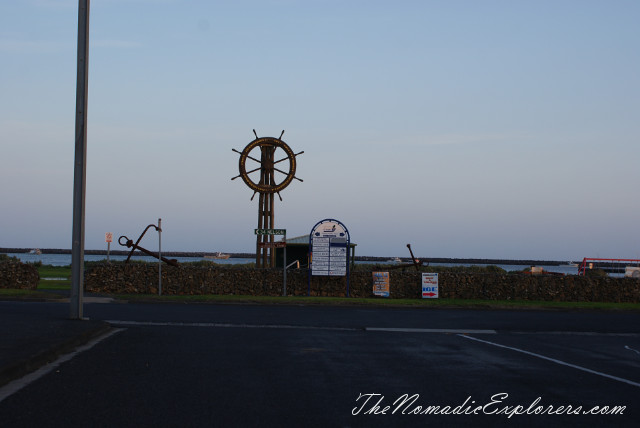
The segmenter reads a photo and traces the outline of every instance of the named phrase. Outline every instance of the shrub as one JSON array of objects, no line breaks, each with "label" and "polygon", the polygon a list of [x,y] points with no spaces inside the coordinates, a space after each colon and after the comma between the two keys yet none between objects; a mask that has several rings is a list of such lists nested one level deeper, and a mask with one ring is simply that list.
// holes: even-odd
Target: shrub
[{"label": "shrub", "polygon": [[1,255],[0,253],[0,262],[19,262],[19,259],[16,257],[15,256],[11,257],[6,254],[2,253]]}]

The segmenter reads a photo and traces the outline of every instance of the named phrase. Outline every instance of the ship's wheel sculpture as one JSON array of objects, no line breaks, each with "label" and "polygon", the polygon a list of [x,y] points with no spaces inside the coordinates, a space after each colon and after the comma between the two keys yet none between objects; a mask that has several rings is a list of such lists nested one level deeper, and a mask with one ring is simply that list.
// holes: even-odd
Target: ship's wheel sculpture
[{"label": "ship's wheel sculpture", "polygon": [[[249,143],[241,152],[235,149],[231,149],[240,155],[239,162],[239,174],[231,180],[241,177],[247,186],[254,191],[251,201],[259,193],[258,224],[258,229],[274,229],[274,196],[276,192],[282,201],[280,192],[285,188],[295,179],[302,182],[303,180],[295,176],[296,168],[296,157],[304,152],[294,153],[288,145],[282,140],[283,130],[279,138],[267,137],[259,138],[255,130],[253,130],[256,139]],[[256,267],[275,267],[274,235],[258,234],[256,240]]]}]

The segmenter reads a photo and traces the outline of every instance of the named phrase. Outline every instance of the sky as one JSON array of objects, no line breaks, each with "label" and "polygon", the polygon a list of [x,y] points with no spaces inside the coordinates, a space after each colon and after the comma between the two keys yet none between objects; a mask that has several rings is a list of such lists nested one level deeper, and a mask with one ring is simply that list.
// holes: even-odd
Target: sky
[{"label": "sky", "polygon": [[[275,225],[292,237],[308,234],[318,221],[332,217],[346,224],[358,256],[408,256],[408,242],[418,257],[580,260],[584,257],[640,258],[640,197],[640,3],[635,0],[396,0],[273,0],[251,1],[177,0],[93,0],[90,12],[85,249],[106,249],[105,232],[136,239],[146,226],[162,218],[162,249],[168,251],[254,252],[259,198],[238,178],[238,153],[256,137],[280,137],[298,155],[296,177],[275,203]],[[71,248],[74,157],[78,2],[74,0],[0,1],[0,247],[37,248]],[[140,245],[157,248],[157,234],[149,233]]]}]

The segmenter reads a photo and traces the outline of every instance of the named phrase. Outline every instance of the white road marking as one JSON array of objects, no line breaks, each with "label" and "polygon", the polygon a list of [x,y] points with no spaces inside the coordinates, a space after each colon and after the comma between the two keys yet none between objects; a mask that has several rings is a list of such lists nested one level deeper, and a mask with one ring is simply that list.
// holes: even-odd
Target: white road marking
[{"label": "white road marking", "polygon": [[81,346],[69,353],[61,356],[56,360],[43,366],[35,371],[28,374],[19,379],[13,381],[0,388],[0,402],[52,371],[65,362],[70,360],[77,355],[91,348],[100,342],[115,334],[124,330],[125,329],[113,329]]},{"label": "white road marking", "polygon": [[484,330],[462,329],[435,329],[413,328],[380,328],[368,327],[364,329],[367,331],[379,331],[396,332],[419,333],[437,333],[460,334],[497,334],[495,330]]},{"label": "white road marking", "polygon": [[329,327],[309,326],[283,325],[269,325],[240,324],[222,323],[174,322],[159,322],[137,321],[115,320],[106,320],[106,322],[114,325],[137,326],[167,326],[190,327],[205,327],[228,328],[244,328],[267,329],[301,329],[324,330],[355,331],[362,331],[362,328]]},{"label": "white road marking", "polygon": [[[83,298],[83,302],[86,303],[97,303],[101,304],[112,303],[114,302],[114,298],[106,297],[98,297],[86,296],[84,297]],[[70,302],[70,298],[63,298],[61,299],[57,299],[58,302],[62,303],[66,303]]]},{"label": "white road marking", "polygon": [[546,335],[565,335],[588,336],[604,336],[627,337],[639,337],[640,333],[619,333],[597,332],[589,332],[567,331],[509,331],[508,334],[531,335],[537,335],[541,334]]},{"label": "white road marking", "polygon": [[511,350],[549,361],[562,365],[611,379],[631,385],[636,387],[640,387],[640,383],[635,382],[630,380],[610,375],[562,361],[539,354],[508,346],[480,339],[465,335],[458,335],[461,337],[471,340],[495,346],[497,347]]},{"label": "white road marking", "polygon": [[[249,324],[214,323],[206,322],[202,323],[194,322],[162,322],[140,321],[114,320],[106,320],[109,324],[128,326],[167,326],[190,327],[238,328],[286,329],[299,329],[351,331],[362,331],[362,328],[332,327],[308,326],[285,325]],[[495,330],[452,329],[430,329],[408,328],[387,328],[365,327],[364,331],[380,331],[397,332],[420,333],[442,333],[457,334],[461,333],[474,334],[496,334]]]},{"label": "white road marking", "polygon": [[630,350],[634,352],[635,352],[640,355],[640,351],[634,349],[629,347],[630,346],[625,345],[625,349]]}]

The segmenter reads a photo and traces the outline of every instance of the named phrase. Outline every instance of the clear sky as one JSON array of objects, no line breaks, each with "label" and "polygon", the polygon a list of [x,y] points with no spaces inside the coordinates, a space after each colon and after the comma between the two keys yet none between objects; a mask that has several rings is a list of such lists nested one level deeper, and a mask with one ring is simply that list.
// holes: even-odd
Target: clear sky
[{"label": "clear sky", "polygon": [[[103,249],[105,231],[134,238],[161,216],[163,250],[249,252],[254,250],[258,197],[240,180],[230,180],[238,174],[238,154],[255,136],[279,136],[298,153],[298,178],[282,192],[283,202],[275,201],[276,228],[286,228],[289,236],[307,235],[318,220],[335,217],[348,227],[359,256],[408,256],[406,244],[411,243],[416,256],[578,260],[585,256],[640,258],[640,24],[640,2],[633,0],[449,0],[445,1],[307,0],[216,1],[210,0],[93,0],[91,6],[90,30],[86,220],[86,249]],[[1,202],[0,247],[71,248],[78,1],[72,0],[0,1],[0,198]],[[143,243],[154,249],[158,238],[152,233]]]}]

